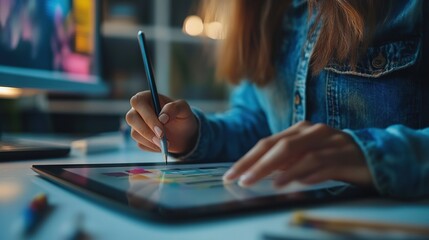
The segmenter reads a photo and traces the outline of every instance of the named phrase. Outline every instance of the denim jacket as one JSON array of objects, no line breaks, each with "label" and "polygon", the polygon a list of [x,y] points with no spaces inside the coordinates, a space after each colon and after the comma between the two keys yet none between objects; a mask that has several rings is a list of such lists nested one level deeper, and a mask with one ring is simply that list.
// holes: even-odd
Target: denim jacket
[{"label": "denim jacket", "polygon": [[319,34],[318,30],[309,33],[314,21],[308,21],[307,1],[295,0],[286,15],[283,26],[284,36],[278,58],[277,77],[266,86],[259,87],[245,80],[231,94],[231,109],[223,114],[205,115],[197,109],[193,110],[199,122],[199,134],[196,146],[188,155],[179,157],[186,160],[209,161],[236,161],[260,139],[282,131],[299,121],[306,120],[323,123],[346,132],[351,135],[364,154],[376,188],[381,195],[400,197],[412,197],[429,195],[429,40],[429,4],[424,0],[404,0],[392,1],[394,5],[387,20],[376,29],[374,43],[359,61],[356,68],[352,68],[348,65],[332,61],[316,76],[309,75],[309,65],[312,53]]}]

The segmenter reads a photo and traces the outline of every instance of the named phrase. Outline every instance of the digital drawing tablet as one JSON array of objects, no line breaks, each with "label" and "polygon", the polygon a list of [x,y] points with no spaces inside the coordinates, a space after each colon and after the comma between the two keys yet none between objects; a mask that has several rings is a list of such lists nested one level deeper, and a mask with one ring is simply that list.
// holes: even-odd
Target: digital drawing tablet
[{"label": "digital drawing tablet", "polygon": [[361,196],[364,191],[342,182],[332,181],[307,186],[296,183],[279,190],[275,189],[272,182],[273,176],[269,176],[249,188],[242,188],[236,183],[224,184],[222,180],[223,174],[233,163],[206,163],[202,164],[188,163],[173,163],[166,165],[162,163],[134,163],[130,164],[83,164],[61,165],[33,165],[32,169],[43,177],[56,183],[67,187],[106,203],[112,204],[133,214],[163,220],[182,220],[229,213],[277,207],[291,208],[304,204],[319,204],[323,202]]}]

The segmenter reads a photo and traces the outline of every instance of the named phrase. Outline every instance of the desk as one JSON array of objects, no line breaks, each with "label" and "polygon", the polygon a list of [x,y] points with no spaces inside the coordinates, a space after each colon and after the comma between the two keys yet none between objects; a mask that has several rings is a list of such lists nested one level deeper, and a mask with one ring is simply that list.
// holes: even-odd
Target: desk
[{"label": "desk", "polygon": [[[179,225],[158,223],[142,219],[137,219],[99,205],[95,202],[82,197],[40,178],[31,169],[32,164],[62,164],[139,162],[146,161],[151,162],[162,161],[162,157],[158,154],[141,152],[135,149],[124,149],[119,151],[86,156],[77,156],[61,159],[0,163],[0,239],[15,239],[17,235],[15,226],[25,207],[34,196],[41,192],[45,192],[48,196],[50,202],[55,208],[31,237],[35,239],[63,239],[64,229],[69,227],[80,212],[84,215],[84,227],[93,239],[180,239],[195,240],[210,239],[262,239],[263,233],[286,233],[292,239],[332,239],[332,235],[318,231],[286,226],[294,208],[261,213],[248,214],[243,216],[224,218]],[[400,202],[389,200],[369,199],[309,207],[308,212],[323,216],[392,221],[402,223],[424,224],[429,225],[429,201],[409,202]]]}]

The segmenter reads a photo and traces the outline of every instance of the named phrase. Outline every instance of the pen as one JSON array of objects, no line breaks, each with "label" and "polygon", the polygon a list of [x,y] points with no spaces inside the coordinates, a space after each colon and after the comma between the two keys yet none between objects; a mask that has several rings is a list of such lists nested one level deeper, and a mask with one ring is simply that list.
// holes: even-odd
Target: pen
[{"label": "pen", "polygon": [[[144,65],[145,70],[152,99],[156,115],[159,116],[161,109],[157,90],[151,61],[146,45],[145,36],[143,32],[139,30],[138,35],[138,39],[140,47]],[[164,133],[160,142],[160,144],[161,150],[164,156],[165,162],[166,165],[167,163],[167,156],[168,152],[167,143],[165,132]]]},{"label": "pen", "polygon": [[304,212],[298,212],[292,215],[291,224],[294,225],[319,229],[332,232],[343,233],[354,233],[360,230],[368,230],[378,232],[391,232],[389,231],[400,232],[410,234],[429,236],[429,230],[428,226],[408,225],[404,224],[386,223],[382,222],[360,221],[356,220],[336,219],[326,219],[318,217],[311,216],[303,213]]}]

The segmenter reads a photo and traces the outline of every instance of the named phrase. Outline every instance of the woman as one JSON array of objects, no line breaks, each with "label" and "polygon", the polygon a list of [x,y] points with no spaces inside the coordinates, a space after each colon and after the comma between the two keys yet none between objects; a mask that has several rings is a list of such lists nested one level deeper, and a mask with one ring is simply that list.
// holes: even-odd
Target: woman
[{"label": "woman", "polygon": [[159,138],[167,133],[170,153],[181,159],[202,161],[206,160],[233,161],[238,160],[224,176],[226,182],[237,180],[241,186],[250,186],[271,172],[278,172],[274,185],[281,187],[295,180],[307,183],[315,183],[330,179],[341,180],[365,187],[374,187],[380,194],[398,197],[413,197],[429,195],[429,73],[428,2],[423,0],[408,1],[402,0],[331,0],[257,1],[235,0],[229,1],[228,11],[224,11],[228,25],[225,39],[221,44],[218,59],[218,75],[237,85],[232,97],[232,109],[221,115],[207,116],[192,108],[183,100],[174,101],[164,96],[160,96],[163,108],[159,118],[153,113],[149,92],[138,93],[130,100],[132,108],[127,115],[127,120],[132,128],[132,136],[143,150],[159,151]]}]

